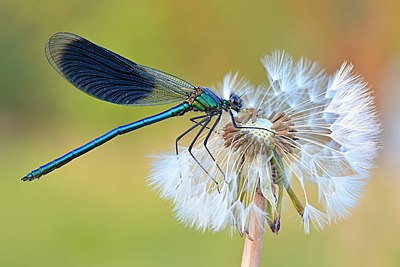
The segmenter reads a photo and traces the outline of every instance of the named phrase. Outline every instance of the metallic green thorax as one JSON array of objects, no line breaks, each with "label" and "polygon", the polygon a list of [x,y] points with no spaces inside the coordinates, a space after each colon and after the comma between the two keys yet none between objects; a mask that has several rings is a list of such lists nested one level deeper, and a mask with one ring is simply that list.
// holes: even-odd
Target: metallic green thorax
[{"label": "metallic green thorax", "polygon": [[189,98],[188,101],[191,105],[194,111],[211,112],[215,110],[220,110],[224,107],[224,103],[222,99],[220,98],[210,90],[206,88],[199,87]]}]

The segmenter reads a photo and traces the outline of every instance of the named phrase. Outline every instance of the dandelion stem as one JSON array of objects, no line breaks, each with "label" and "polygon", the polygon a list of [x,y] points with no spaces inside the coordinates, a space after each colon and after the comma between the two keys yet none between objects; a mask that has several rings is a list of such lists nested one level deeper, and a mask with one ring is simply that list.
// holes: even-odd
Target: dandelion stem
[{"label": "dandelion stem", "polygon": [[[244,247],[243,251],[241,267],[257,267],[259,264],[264,233],[264,221],[260,221],[256,216],[256,214],[252,213],[249,219],[249,227],[247,235],[245,239]],[[257,207],[264,211],[265,211],[266,207],[266,200],[260,193],[256,193],[253,202]]]}]

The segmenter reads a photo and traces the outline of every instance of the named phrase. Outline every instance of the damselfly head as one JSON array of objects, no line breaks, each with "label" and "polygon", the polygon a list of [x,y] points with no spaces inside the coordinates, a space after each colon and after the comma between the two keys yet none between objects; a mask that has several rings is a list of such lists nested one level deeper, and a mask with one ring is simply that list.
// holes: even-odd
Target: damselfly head
[{"label": "damselfly head", "polygon": [[230,108],[238,112],[239,112],[242,107],[242,101],[240,97],[241,96],[239,96],[235,94],[231,94],[229,100]]}]

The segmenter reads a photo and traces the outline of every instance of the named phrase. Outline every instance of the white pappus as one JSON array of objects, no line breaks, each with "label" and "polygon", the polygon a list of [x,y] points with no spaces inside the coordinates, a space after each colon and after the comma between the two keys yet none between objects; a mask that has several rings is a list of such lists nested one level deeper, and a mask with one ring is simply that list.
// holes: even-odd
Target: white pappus
[{"label": "white pappus", "polygon": [[[161,197],[172,201],[178,220],[189,226],[204,230],[218,231],[230,226],[241,234],[248,232],[249,217],[253,213],[261,223],[265,221],[276,234],[280,228],[282,201],[287,195],[301,217],[305,232],[310,232],[310,225],[317,229],[321,229],[327,224],[345,218],[356,204],[377,155],[379,137],[381,130],[373,102],[363,78],[354,72],[352,64],[344,63],[337,72],[330,76],[316,63],[302,58],[296,62],[285,52],[277,51],[261,59],[267,73],[268,83],[255,87],[237,74],[227,74],[220,85],[221,96],[228,100],[231,93],[242,95],[243,107],[239,113],[235,113],[235,121],[238,126],[252,128],[235,128],[229,115],[225,112],[207,144],[216,161],[214,162],[205,149],[201,140],[193,147],[193,153],[202,165],[218,183],[218,186],[192,158],[184,147],[180,147],[180,152],[178,158],[173,151],[155,157],[149,183],[160,192]],[[253,202],[254,194],[262,194],[267,206],[266,210],[260,210]],[[262,130],[257,128],[265,128],[271,131]],[[224,174],[217,167],[218,163]]]}]

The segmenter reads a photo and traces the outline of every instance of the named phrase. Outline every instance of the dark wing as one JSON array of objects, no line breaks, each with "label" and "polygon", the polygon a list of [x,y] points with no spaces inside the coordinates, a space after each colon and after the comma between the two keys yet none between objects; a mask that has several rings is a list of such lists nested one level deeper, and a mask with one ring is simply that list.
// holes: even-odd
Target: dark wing
[{"label": "dark wing", "polygon": [[60,32],[53,35],[46,43],[45,52],[48,60],[55,70],[80,90],[96,98],[113,103],[127,105],[154,105],[170,103],[187,99],[191,93],[195,90],[195,86],[179,78],[157,70],[137,64],[111,51],[97,45],[81,37],[71,33]]}]

